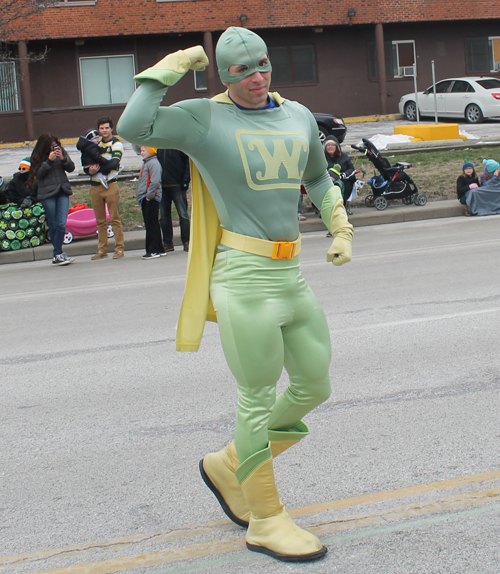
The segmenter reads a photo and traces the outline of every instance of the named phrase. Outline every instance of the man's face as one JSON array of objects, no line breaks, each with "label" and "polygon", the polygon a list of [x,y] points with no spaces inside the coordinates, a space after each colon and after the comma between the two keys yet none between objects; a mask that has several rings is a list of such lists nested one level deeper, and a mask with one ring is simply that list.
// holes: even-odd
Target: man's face
[{"label": "man's face", "polygon": [[104,123],[99,125],[98,130],[99,133],[104,141],[108,141],[112,136],[113,131],[109,124],[110,123]]},{"label": "man's face", "polygon": [[[260,72],[258,71],[237,82],[233,83],[223,83],[227,88],[232,99],[238,104],[244,107],[255,109],[263,107],[267,104],[269,87],[271,82],[271,72]],[[229,67],[230,74],[236,76],[243,74],[248,70],[248,66],[244,65],[234,65]],[[266,53],[259,61],[259,65],[263,67],[267,66],[269,60]]]}]

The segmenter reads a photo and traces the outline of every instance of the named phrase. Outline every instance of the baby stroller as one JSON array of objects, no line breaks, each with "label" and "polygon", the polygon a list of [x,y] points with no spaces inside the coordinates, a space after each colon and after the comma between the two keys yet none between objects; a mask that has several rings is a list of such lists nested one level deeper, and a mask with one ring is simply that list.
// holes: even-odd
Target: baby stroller
[{"label": "baby stroller", "polygon": [[410,168],[413,164],[401,161],[391,166],[390,162],[385,158],[383,158],[379,151],[370,140],[362,138],[363,145],[351,145],[352,148],[366,155],[368,159],[380,173],[367,181],[371,188],[372,192],[365,199],[365,205],[368,207],[375,207],[380,210],[384,210],[387,206],[387,201],[394,199],[401,199],[405,205],[413,204],[422,206],[427,203],[427,199],[426,195],[419,192],[417,187],[411,178],[404,170]]}]

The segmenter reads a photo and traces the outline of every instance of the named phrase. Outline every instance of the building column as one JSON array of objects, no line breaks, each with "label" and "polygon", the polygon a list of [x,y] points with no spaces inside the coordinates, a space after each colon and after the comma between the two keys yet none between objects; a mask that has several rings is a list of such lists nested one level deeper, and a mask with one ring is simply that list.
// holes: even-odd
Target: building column
[{"label": "building column", "polygon": [[29,66],[29,59],[26,41],[18,41],[18,51],[20,75],[20,79],[22,102],[26,127],[27,139],[31,141],[35,140],[34,121],[31,93]]},{"label": "building column", "polygon": [[218,90],[217,91],[216,73],[215,75],[216,67],[215,55],[213,46],[212,31],[204,31],[203,37],[204,49],[206,53],[210,63],[206,70],[207,76],[207,96],[211,97],[215,96]]},{"label": "building column", "polygon": [[387,90],[386,71],[384,47],[384,39],[383,26],[380,22],[375,25],[375,42],[376,46],[377,62],[379,85],[381,112],[384,116],[387,112]]}]

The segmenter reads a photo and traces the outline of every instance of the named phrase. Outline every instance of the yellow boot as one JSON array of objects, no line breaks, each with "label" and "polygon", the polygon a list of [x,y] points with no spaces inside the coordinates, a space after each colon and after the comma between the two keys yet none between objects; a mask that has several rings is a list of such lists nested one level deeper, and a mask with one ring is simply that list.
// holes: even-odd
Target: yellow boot
[{"label": "yellow boot", "polygon": [[246,536],[247,548],[252,551],[264,553],[282,561],[293,562],[299,562],[315,560],[322,557],[327,553],[327,549],[316,536],[298,527],[287,513],[279,497],[275,483],[271,448],[270,444],[268,448],[253,455],[237,468],[236,474],[251,513],[249,525]]},{"label": "yellow boot", "polygon": [[199,467],[201,475],[205,483],[215,495],[226,515],[235,523],[244,528],[248,527],[250,516],[250,511],[242,493],[241,488],[235,474],[235,470],[240,465],[234,442],[233,440],[231,443],[219,452],[207,454],[199,463]]},{"label": "yellow boot", "polygon": [[[200,473],[205,483],[215,495],[226,515],[235,523],[244,528],[248,527],[250,512],[239,483],[235,475],[235,471],[240,464],[234,441],[219,452],[207,454],[199,463]],[[287,431],[275,431],[269,430],[268,434],[271,445],[273,458],[277,456],[295,444],[309,434],[309,427],[300,420],[293,428]]]}]

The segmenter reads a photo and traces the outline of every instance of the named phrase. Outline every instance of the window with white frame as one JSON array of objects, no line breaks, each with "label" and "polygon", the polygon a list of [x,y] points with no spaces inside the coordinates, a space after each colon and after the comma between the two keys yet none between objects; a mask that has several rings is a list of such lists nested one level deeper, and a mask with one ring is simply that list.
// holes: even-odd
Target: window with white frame
[{"label": "window with white frame", "polygon": [[[413,77],[415,72],[415,44],[413,40],[405,40],[403,41],[390,41],[384,42],[384,56],[386,72],[386,78],[396,78]],[[378,80],[378,67],[376,47],[375,42],[367,42],[368,52],[368,75],[370,80]]]},{"label": "window with white frame", "polygon": [[198,91],[206,91],[208,88],[207,78],[207,74],[206,70],[202,70],[204,71],[194,71],[194,78],[195,90]]},{"label": "window with white frame", "polygon": [[414,76],[415,54],[415,45],[413,40],[407,40],[403,41],[392,41],[392,53],[393,75],[395,77],[403,77]]},{"label": "window with white frame", "polygon": [[126,103],[134,92],[135,86],[133,79],[135,72],[134,55],[121,55],[119,56],[91,57],[80,57],[80,69],[82,92],[82,101],[84,106],[91,105],[102,105]]},{"label": "window with white frame", "polygon": [[500,72],[500,37],[475,37],[466,39],[466,50],[467,72],[471,74],[480,74],[485,73]]},{"label": "window with white frame", "polygon": [[500,72],[500,37],[489,37],[488,40],[490,56],[492,65],[491,66],[491,72]]},{"label": "window with white frame", "polygon": [[12,111],[16,111],[20,109],[19,100],[17,80],[16,67],[14,62],[0,62],[0,112]]}]

